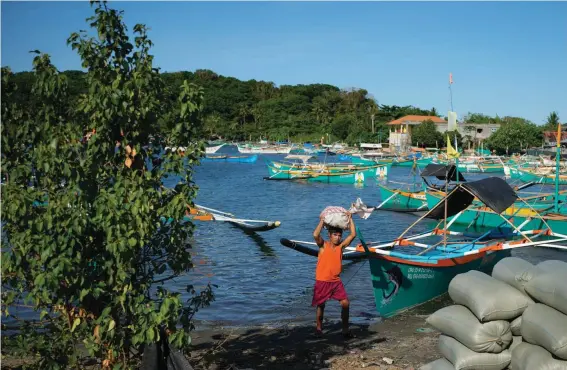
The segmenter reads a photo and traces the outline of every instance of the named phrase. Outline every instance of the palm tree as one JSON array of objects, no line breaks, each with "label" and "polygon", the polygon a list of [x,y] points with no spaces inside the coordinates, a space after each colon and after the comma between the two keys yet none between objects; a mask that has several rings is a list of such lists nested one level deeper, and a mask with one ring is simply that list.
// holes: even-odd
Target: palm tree
[{"label": "palm tree", "polygon": [[545,126],[546,130],[552,131],[550,130],[556,130],[559,123],[559,117],[557,113],[558,112],[552,111],[547,118],[546,124]]},{"label": "palm tree", "polygon": [[250,113],[250,109],[246,104],[242,103],[243,104],[240,104],[238,109],[239,115],[242,120],[242,125],[246,124],[246,118]]},{"label": "palm tree", "polygon": [[251,112],[254,118],[255,126],[256,130],[257,129],[263,115],[262,109],[257,105],[252,108]]},{"label": "palm tree", "polygon": [[216,132],[216,131],[219,127],[219,123],[221,122],[221,118],[219,114],[215,112],[205,118],[205,124],[206,130],[209,132],[209,136],[212,137]]},{"label": "palm tree", "polygon": [[375,132],[375,117],[379,112],[379,107],[378,103],[374,100],[373,99],[368,102],[368,111],[370,115],[371,120],[372,134],[376,133]]},{"label": "palm tree", "polygon": [[433,107],[430,112],[430,115],[433,116],[438,116],[438,112],[437,112],[435,107]]}]

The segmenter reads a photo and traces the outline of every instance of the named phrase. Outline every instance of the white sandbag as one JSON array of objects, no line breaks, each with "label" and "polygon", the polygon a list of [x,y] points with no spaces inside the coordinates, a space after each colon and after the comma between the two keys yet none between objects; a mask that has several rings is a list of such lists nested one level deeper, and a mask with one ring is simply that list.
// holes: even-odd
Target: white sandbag
[{"label": "white sandbag", "polygon": [[506,257],[498,262],[494,267],[492,273],[492,277],[514,287],[525,294],[524,285],[534,277],[538,270],[536,266],[527,261],[517,257]]},{"label": "white sandbag", "polygon": [[454,277],[450,283],[448,288],[448,292],[452,300],[457,304],[463,305],[470,309],[481,322],[497,320],[511,320],[520,316],[529,304],[533,304],[533,300],[513,287],[482,272],[474,270],[463,273]]},{"label": "white sandbag", "polygon": [[448,360],[444,358],[440,358],[424,365],[419,368],[418,370],[455,370],[455,368]]},{"label": "white sandbag", "polygon": [[567,278],[567,263],[559,261],[552,260],[542,262],[537,266],[540,271],[537,275],[525,285],[525,291],[532,297],[537,300],[566,314],[567,314],[567,285],[565,281]]},{"label": "white sandbag", "polygon": [[558,360],[553,358],[551,354],[542,347],[524,342],[517,346],[512,350],[511,369],[514,370],[567,370],[567,361]]},{"label": "white sandbag", "polygon": [[521,334],[521,328],[522,316],[519,316],[519,317],[513,320],[510,325],[510,328],[513,336],[520,336]]},{"label": "white sandbag", "polygon": [[334,206],[327,207],[321,212],[320,217],[323,218],[324,224],[330,226],[338,228],[345,230],[349,228],[349,221],[348,212],[345,208]]},{"label": "white sandbag", "polygon": [[545,261],[539,262],[536,266],[542,270],[546,271],[553,270],[557,272],[567,272],[567,263],[563,261],[559,260],[547,260]]},{"label": "white sandbag", "polygon": [[470,349],[476,352],[480,352],[499,353],[508,348],[512,340],[512,334],[510,330],[510,324],[508,321],[498,320],[485,323],[480,323],[473,313],[465,307],[461,305],[452,305],[438,310],[427,318],[426,322],[434,327],[442,333],[446,335],[454,338]]},{"label": "white sandbag", "polygon": [[517,336],[513,336],[512,342],[509,348],[508,349],[509,351],[513,351],[514,348],[523,342],[523,338],[519,335]]},{"label": "white sandbag", "polygon": [[440,335],[438,343],[438,349],[443,356],[454,365],[454,369],[459,370],[469,369],[482,370],[500,370],[504,369],[509,365],[511,358],[511,354],[509,350],[505,350],[500,353],[478,353],[471,350],[452,337]]},{"label": "white sandbag", "polygon": [[556,310],[543,304],[538,303],[528,307],[522,316],[521,333],[523,340],[532,344],[539,345],[556,356],[567,361],[567,316]]}]

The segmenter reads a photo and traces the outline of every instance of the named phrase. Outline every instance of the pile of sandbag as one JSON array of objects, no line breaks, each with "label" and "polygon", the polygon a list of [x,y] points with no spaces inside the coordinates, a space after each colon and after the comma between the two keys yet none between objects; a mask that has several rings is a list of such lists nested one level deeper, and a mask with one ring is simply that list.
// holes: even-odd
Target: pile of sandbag
[{"label": "pile of sandbag", "polygon": [[441,332],[438,344],[439,351],[444,357],[420,367],[424,370],[463,369],[470,370],[499,370],[503,369],[522,370],[567,370],[567,305],[567,263],[559,261],[545,261],[535,265],[516,257],[501,259],[495,266],[491,276],[479,271],[471,271],[458,275],[451,281],[448,291],[450,297],[455,304],[441,309],[429,316],[427,322]]}]

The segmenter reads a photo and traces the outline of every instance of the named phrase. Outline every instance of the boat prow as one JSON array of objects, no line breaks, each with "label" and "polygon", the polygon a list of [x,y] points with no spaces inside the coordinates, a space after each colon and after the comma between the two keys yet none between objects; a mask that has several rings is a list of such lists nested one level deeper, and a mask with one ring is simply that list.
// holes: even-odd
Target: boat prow
[{"label": "boat prow", "polygon": [[[284,246],[296,250],[300,252],[314,257],[318,257],[319,249],[315,243],[303,242],[291,240],[285,238],[281,238],[280,243]],[[362,252],[350,249],[343,250],[343,260],[355,261],[359,260],[363,260],[368,258],[367,252]]]}]

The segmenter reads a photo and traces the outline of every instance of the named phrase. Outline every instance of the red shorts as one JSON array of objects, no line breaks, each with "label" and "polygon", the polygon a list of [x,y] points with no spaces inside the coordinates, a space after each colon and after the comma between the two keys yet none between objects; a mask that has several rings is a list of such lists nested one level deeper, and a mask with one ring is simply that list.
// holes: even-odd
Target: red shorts
[{"label": "red shorts", "polygon": [[342,281],[329,282],[321,281],[316,280],[314,288],[313,298],[312,302],[312,306],[318,306],[324,304],[327,300],[334,299],[341,301],[348,298]]}]

